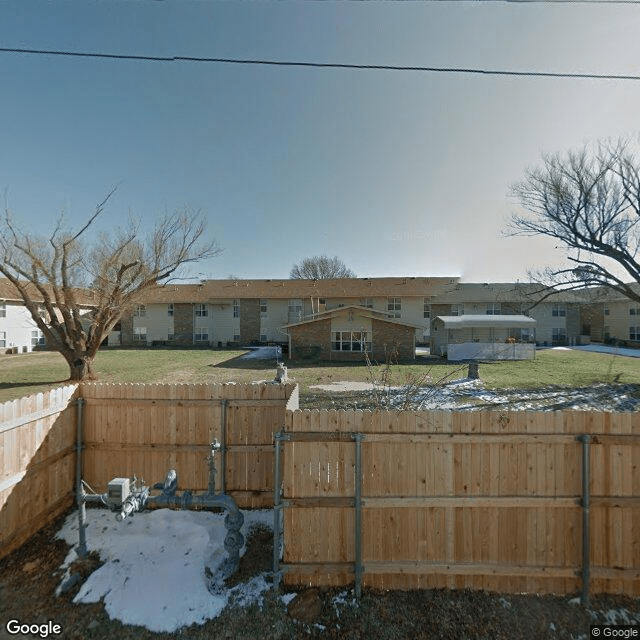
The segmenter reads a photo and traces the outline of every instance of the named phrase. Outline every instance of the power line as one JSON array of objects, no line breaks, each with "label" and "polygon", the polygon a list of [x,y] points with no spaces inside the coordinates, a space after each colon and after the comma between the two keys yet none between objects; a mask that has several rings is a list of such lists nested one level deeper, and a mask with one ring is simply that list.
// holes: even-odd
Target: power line
[{"label": "power line", "polygon": [[0,53],[26,54],[37,55],[87,58],[152,62],[184,62],[295,67],[361,70],[373,70],[436,73],[467,74],[494,76],[529,77],[609,80],[629,80],[636,81],[640,80],[639,75],[564,72],[524,71],[455,67],[444,67],[360,64],[286,61],[259,59],[246,59],[224,58],[181,56],[157,56],[66,51],[62,50],[50,50],[0,47]]}]

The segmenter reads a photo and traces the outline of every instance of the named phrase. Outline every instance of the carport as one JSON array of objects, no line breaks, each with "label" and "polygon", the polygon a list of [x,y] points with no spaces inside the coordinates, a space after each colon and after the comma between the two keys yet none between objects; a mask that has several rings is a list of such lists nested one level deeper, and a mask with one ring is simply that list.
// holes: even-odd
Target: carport
[{"label": "carport", "polygon": [[535,332],[536,320],[525,315],[461,315],[459,316],[437,316],[434,320],[431,335],[431,353],[447,357],[448,360],[520,360],[535,358]]}]

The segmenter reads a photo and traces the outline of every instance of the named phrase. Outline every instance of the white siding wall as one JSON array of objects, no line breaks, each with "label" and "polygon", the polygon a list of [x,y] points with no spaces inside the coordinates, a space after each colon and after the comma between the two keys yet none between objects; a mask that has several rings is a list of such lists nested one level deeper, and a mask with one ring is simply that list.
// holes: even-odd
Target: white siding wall
[{"label": "white siding wall", "polygon": [[604,316],[604,324],[612,339],[629,340],[629,330],[631,326],[636,327],[640,326],[640,316],[636,314],[631,315],[630,309],[639,307],[640,305],[631,301],[623,300],[606,304],[610,314]]},{"label": "white siding wall", "polygon": [[26,308],[22,305],[6,302],[4,307],[5,317],[0,317],[0,332],[6,333],[6,347],[0,347],[0,351],[3,352],[8,348],[17,347],[20,352],[32,350],[32,331],[38,330],[37,326]]},{"label": "white siding wall", "polygon": [[[234,336],[240,335],[240,318],[233,318],[234,308],[233,299],[227,299],[225,300],[220,300],[208,305],[209,313],[206,326],[209,327],[209,339],[212,345],[217,347],[220,342],[224,348],[229,342],[234,342]],[[194,317],[194,327],[200,326],[204,326],[204,318]]]},{"label": "white siding wall", "polygon": [[[546,343],[551,344],[553,340],[553,329],[564,329],[566,332],[566,316],[554,316],[553,311],[554,303],[542,303],[533,308],[530,313],[530,316],[537,320],[536,333],[536,342],[541,343],[548,342]],[[569,311],[565,307],[565,312]]]},{"label": "white siding wall", "polygon": [[288,301],[279,299],[269,299],[267,302],[267,309],[266,314],[261,314],[260,329],[260,334],[266,336],[267,341],[287,342],[288,338],[287,334],[280,328],[287,324],[288,308]]}]

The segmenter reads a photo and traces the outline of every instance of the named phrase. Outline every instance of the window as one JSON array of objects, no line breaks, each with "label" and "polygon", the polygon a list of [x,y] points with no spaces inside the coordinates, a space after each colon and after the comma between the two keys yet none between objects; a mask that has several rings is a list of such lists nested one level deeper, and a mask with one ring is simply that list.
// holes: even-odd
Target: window
[{"label": "window", "polygon": [[134,327],[133,340],[137,342],[146,342],[147,338],[147,327]]},{"label": "window", "polygon": [[268,301],[265,299],[261,299],[260,302],[260,315],[263,317],[267,316],[268,308]]},{"label": "window", "polygon": [[553,342],[558,343],[566,342],[567,339],[566,330],[565,328],[552,328],[552,338]]},{"label": "window", "polygon": [[566,309],[564,304],[560,303],[554,303],[552,309],[552,316],[555,317],[565,317],[566,315]]},{"label": "window", "polygon": [[45,343],[43,333],[39,329],[31,330],[31,343],[32,349],[40,345],[44,345]]},{"label": "window", "polygon": [[46,310],[44,306],[45,305],[38,305],[38,316],[39,314],[40,318],[45,319],[46,317]]},{"label": "window", "polygon": [[366,348],[369,352],[371,349],[371,344],[367,339],[368,337],[366,332],[350,331],[338,331],[333,333],[333,338],[332,347],[334,351],[347,351],[364,352]]},{"label": "window", "polygon": [[297,322],[302,320],[302,314],[303,304],[301,299],[290,299],[288,303],[288,322],[290,323]]},{"label": "window", "polygon": [[431,307],[430,303],[429,298],[424,298],[423,307],[423,318],[428,320],[431,316]]},{"label": "window", "polygon": [[234,342],[239,343],[241,339],[241,338],[240,334],[234,334],[233,340]]},{"label": "window", "polygon": [[534,330],[530,328],[522,328],[520,331],[520,340],[523,342],[533,342],[534,340]]},{"label": "window", "polygon": [[604,311],[603,312],[605,316],[611,315],[610,314],[610,310],[608,306],[609,305],[605,305],[604,307]]},{"label": "window", "polygon": [[464,315],[464,305],[462,304],[452,304],[451,307],[451,312],[450,312],[452,316],[459,316]]},{"label": "window", "polygon": [[240,316],[240,304],[239,300],[233,300],[233,318],[239,318]]},{"label": "window", "polygon": [[135,309],[134,310],[134,316],[137,317],[142,317],[146,316],[146,306],[144,305],[136,305]]},{"label": "window", "polygon": [[640,341],[640,326],[631,326],[629,332],[629,339],[633,341]]},{"label": "window", "polygon": [[266,334],[261,334],[260,337],[260,341],[263,342],[267,342],[268,339]]},{"label": "window", "polygon": [[387,308],[390,317],[397,318],[401,318],[401,298],[397,297],[388,298]]},{"label": "window", "polygon": [[2,331],[0,331],[0,347],[6,347],[6,332]]},{"label": "window", "polygon": [[173,303],[169,303],[167,307],[167,313],[169,317],[173,317],[174,315],[174,305]]},{"label": "window", "polygon": [[203,327],[198,327],[200,328],[195,328],[194,337],[194,342],[208,342],[209,338],[208,337],[208,332],[207,328]]},{"label": "window", "polygon": [[367,308],[373,308],[373,302],[372,298],[365,298],[360,300],[360,306]]},{"label": "window", "polygon": [[6,301],[2,300],[4,301],[0,301],[0,317],[6,317]]},{"label": "window", "polygon": [[500,304],[498,303],[488,303],[486,309],[486,315],[499,315],[500,313]]},{"label": "window", "polygon": [[195,305],[195,316],[198,317],[204,317],[208,316],[208,312],[207,305],[202,303],[199,303]]}]

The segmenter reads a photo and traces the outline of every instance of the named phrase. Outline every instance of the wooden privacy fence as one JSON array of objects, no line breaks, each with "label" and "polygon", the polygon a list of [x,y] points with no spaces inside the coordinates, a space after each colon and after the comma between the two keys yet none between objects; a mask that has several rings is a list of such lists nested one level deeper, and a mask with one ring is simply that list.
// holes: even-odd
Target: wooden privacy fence
[{"label": "wooden privacy fence", "polygon": [[51,391],[0,404],[0,557],[19,547],[35,532],[69,507],[73,499],[73,486],[75,467],[75,441],[76,435],[75,406],[70,404],[76,395],[76,385],[56,388]]},{"label": "wooden privacy fence", "polygon": [[590,586],[591,591],[640,595],[640,414],[579,412],[424,412],[296,411],[287,413],[284,432],[277,435],[276,514],[280,514],[282,554],[273,555],[287,584],[341,585],[352,582],[378,588],[471,588],[510,592],[571,593]]},{"label": "wooden privacy fence", "polygon": [[207,459],[210,453],[210,444],[217,440],[223,447],[216,457],[216,490],[228,492],[241,507],[271,507],[273,503],[273,436],[282,427],[286,407],[297,408],[298,390],[295,384],[127,384],[96,384],[82,384],[84,427],[83,479],[97,492],[105,492],[108,481],[114,477],[136,477],[149,485],[162,481],[170,468],[177,469],[179,488],[195,491],[207,491],[209,478]]}]

